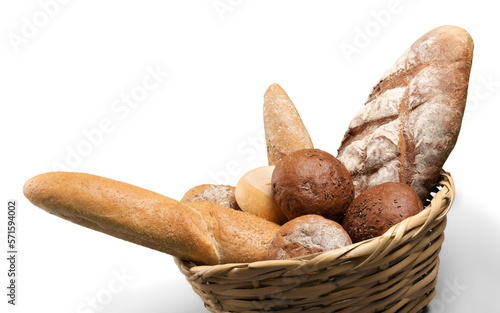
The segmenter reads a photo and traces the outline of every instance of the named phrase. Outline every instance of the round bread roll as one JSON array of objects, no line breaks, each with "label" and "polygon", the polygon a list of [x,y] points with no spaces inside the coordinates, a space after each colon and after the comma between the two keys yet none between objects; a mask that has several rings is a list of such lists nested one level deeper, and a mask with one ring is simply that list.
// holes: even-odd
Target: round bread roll
[{"label": "round bread roll", "polygon": [[239,207],[235,198],[235,187],[223,185],[203,184],[204,185],[199,185],[192,188],[186,192],[180,202],[183,203],[198,201],[206,201],[214,203],[233,209],[237,210],[241,210]]},{"label": "round bread roll", "polygon": [[349,205],[354,198],[354,189],[351,177],[345,166],[332,155],[319,149],[301,149],[293,152],[284,157],[274,170],[272,178],[272,189],[274,198],[283,212],[290,220],[299,216],[309,214],[317,214],[329,219],[340,222]]},{"label": "round bread roll", "polygon": [[397,182],[387,182],[373,187],[360,194],[350,205],[345,215],[342,223],[344,228],[349,234],[354,243],[379,236],[386,232],[389,228],[405,219],[418,213],[423,210],[423,205],[418,195],[412,188],[405,184]]},{"label": "round bread roll", "polygon": [[266,258],[269,260],[282,260],[331,250],[352,244],[352,242],[347,232],[337,222],[330,220],[318,215],[310,214],[293,219],[282,225],[269,244]]},{"label": "round bread roll", "polygon": [[238,204],[242,211],[244,211],[281,225],[288,220],[272,197],[271,180],[272,174],[275,167],[273,166],[264,166],[252,170],[243,175],[237,183],[235,191],[235,197]]}]

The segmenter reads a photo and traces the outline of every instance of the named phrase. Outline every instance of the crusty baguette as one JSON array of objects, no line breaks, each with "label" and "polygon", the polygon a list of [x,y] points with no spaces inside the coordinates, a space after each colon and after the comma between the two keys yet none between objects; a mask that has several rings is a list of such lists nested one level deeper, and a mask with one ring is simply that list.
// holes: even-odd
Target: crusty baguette
[{"label": "crusty baguette", "polygon": [[265,93],[264,100],[264,125],[269,165],[275,165],[281,161],[282,157],[296,150],[313,148],[313,144],[307,130],[304,125],[300,116],[294,105],[284,90],[277,84],[272,84]]},{"label": "crusty baguette", "polygon": [[457,140],[466,103],[469,75],[472,63],[473,41],[469,34],[463,29],[452,26],[443,26],[432,30],[417,40],[382,77],[372,90],[365,105],[352,121],[344,137],[338,152],[338,158],[348,169],[353,179],[357,196],[368,188],[386,182],[400,182],[411,186],[424,202],[437,181],[441,169]]},{"label": "crusty baguette", "polygon": [[279,227],[278,225],[243,212],[230,209],[208,202],[200,202],[187,205],[154,192],[125,183],[89,174],[68,172],[51,172],[36,176],[25,183],[24,193],[31,202],[50,213],[83,226],[199,264],[213,264],[264,260],[268,243]]},{"label": "crusty baguette", "polygon": [[279,229],[279,225],[248,213],[241,211],[237,211],[223,207],[212,202],[200,201],[187,203],[191,208],[201,213],[208,228],[214,240],[214,245],[218,251],[219,259],[219,263],[250,262],[265,260],[268,245],[272,238]]},{"label": "crusty baguette", "polygon": [[214,203],[236,210],[241,210],[241,208],[239,207],[235,197],[235,187],[231,186],[223,185],[203,184],[193,187],[186,192],[180,202],[185,203],[199,201],[206,201]]}]

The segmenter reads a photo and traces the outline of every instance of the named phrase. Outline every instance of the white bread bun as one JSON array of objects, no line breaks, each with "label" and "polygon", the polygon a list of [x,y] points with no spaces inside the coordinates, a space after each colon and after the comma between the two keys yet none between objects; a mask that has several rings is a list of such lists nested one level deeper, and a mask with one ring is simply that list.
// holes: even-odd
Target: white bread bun
[{"label": "white bread bun", "polygon": [[255,168],[242,176],[236,186],[235,193],[236,200],[241,210],[250,213],[278,224],[283,224],[288,220],[275,201],[272,195],[271,179],[275,166],[265,166],[263,167]]}]

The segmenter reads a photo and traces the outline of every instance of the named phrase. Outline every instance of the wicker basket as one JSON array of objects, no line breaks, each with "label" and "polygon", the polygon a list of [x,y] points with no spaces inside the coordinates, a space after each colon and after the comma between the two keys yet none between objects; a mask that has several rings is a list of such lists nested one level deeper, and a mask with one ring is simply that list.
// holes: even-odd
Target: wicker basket
[{"label": "wicker basket", "polygon": [[195,291],[203,300],[207,309],[212,312],[344,312],[417,312],[426,306],[434,296],[439,264],[438,256],[444,237],[443,233],[446,223],[446,215],[452,204],[455,192],[452,178],[449,173],[442,172],[439,184],[422,212],[394,226],[381,236],[338,249],[305,257],[279,261],[265,261],[250,263],[199,266],[176,258],[176,263]]}]

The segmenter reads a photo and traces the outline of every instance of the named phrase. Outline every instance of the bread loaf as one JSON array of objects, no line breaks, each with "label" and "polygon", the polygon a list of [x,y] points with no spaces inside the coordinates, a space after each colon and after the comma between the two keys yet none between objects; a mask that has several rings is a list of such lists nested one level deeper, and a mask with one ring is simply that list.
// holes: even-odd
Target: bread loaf
[{"label": "bread loaf", "polygon": [[279,163],[283,156],[300,149],[313,148],[313,144],[299,114],[294,105],[284,90],[277,84],[272,84],[265,93],[264,100],[264,127],[266,140],[268,159],[269,165],[275,165]]},{"label": "bread loaf", "polygon": [[199,264],[211,264],[241,262],[250,262],[264,260],[268,243],[279,228],[279,225],[243,212],[234,210],[209,202],[194,202],[184,204],[154,192],[121,182],[89,174],[66,172],[53,172],[39,175],[27,181],[24,187],[24,193],[31,202],[50,213],[80,225]]},{"label": "bread loaf", "polygon": [[430,31],[421,37],[402,55],[373,88],[364,106],[351,122],[338,151],[338,158],[350,172],[354,182],[357,196],[368,188],[386,182],[400,182],[411,186],[424,202],[437,181],[441,168],[455,145],[460,129],[466,101],[469,76],[472,62],[473,42],[469,34],[463,29],[452,26],[443,26]]}]

